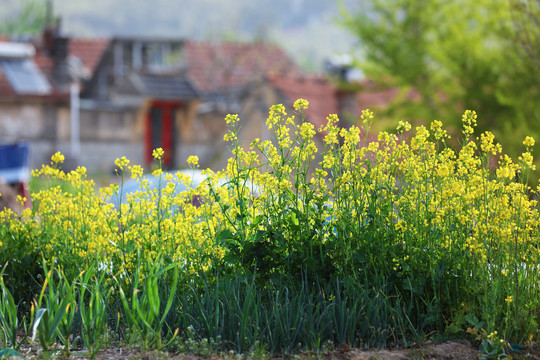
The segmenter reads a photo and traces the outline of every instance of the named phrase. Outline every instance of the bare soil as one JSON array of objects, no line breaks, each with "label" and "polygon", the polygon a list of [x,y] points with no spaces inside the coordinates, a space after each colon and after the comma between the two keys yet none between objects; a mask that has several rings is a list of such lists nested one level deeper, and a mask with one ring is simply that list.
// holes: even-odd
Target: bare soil
[{"label": "bare soil", "polygon": [[[140,360],[415,360],[419,359],[434,360],[460,360],[479,359],[481,352],[467,340],[452,340],[443,342],[428,342],[403,349],[360,349],[352,348],[345,344],[341,344],[331,351],[315,352],[305,352],[292,356],[270,355],[265,354],[253,357],[245,356],[228,355],[220,356],[216,355],[208,356],[203,356],[181,353],[169,353],[156,351],[142,352],[126,346],[122,347],[112,347],[100,350],[97,358],[103,360],[135,359]],[[540,343],[524,350],[520,354],[513,353],[506,359],[523,359],[540,360]],[[42,359],[43,355],[35,346],[31,347],[27,345],[20,350],[21,357],[7,357],[11,359],[22,359],[33,360]],[[85,360],[90,358],[88,351],[78,351],[74,350],[69,358],[59,352],[53,355],[50,359],[59,360]],[[7,358],[0,355],[0,359]]]},{"label": "bare soil", "polygon": [[323,354],[325,359],[332,360],[368,360],[383,359],[392,360],[427,359],[454,360],[459,360],[478,359],[479,355],[478,350],[474,349],[468,341],[451,341],[440,343],[430,343],[422,345],[417,345],[407,349],[400,349],[392,350],[382,349],[376,350],[372,349],[368,350],[362,350],[350,348],[345,345],[341,345],[332,353]]},{"label": "bare soil", "polygon": [[[461,360],[478,359],[480,353],[467,341],[461,340],[438,343],[430,343],[419,345],[405,349],[388,350],[384,349],[377,349],[363,350],[351,348],[344,344],[340,345],[334,351],[318,352],[304,352],[293,357],[297,360],[313,360],[317,359],[328,360],[375,360],[379,359],[392,360],[434,359],[447,360]],[[203,360],[208,358],[187,354],[154,352],[142,353],[136,350],[123,347],[119,348],[111,348],[99,351],[98,359],[108,360],[129,359],[152,360],[172,359],[177,360]],[[39,359],[43,355],[32,349],[21,349],[21,355],[28,359]],[[74,351],[69,359],[89,359],[88,352],[80,352]],[[209,360],[236,360],[236,357],[226,357],[212,356]],[[530,355],[522,358],[533,359],[540,359],[537,355],[529,354]],[[270,356],[268,360],[274,360],[283,359],[283,357],[277,356]],[[67,359],[61,355],[53,355],[53,359]],[[267,359],[263,355],[262,359]]]}]

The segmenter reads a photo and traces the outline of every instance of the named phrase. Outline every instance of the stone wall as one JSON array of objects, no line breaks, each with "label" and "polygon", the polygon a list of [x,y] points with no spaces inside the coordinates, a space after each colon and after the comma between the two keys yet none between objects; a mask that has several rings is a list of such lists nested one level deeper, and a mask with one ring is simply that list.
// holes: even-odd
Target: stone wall
[{"label": "stone wall", "polygon": [[58,104],[36,100],[35,101],[0,103],[0,143],[11,143],[26,142],[30,143],[30,167],[34,168],[39,166],[48,160],[57,147],[59,142],[67,140],[69,135],[69,108],[64,104]]},{"label": "stone wall", "polygon": [[[34,169],[50,162],[50,158],[56,151],[60,151],[66,156],[65,169],[70,170],[79,165],[85,166],[90,174],[97,173],[109,174],[113,172],[115,159],[124,156],[130,159],[131,163],[146,166],[145,161],[145,131],[146,115],[149,103],[145,100],[139,108],[101,108],[89,106],[80,110],[80,156],[76,159],[71,150],[70,106],[44,102],[31,102],[8,104],[0,102],[0,142],[9,143],[23,141],[30,142],[30,167]],[[217,170],[222,169],[231,155],[228,143],[224,142],[223,137],[227,130],[225,122],[225,113],[216,110],[197,113],[199,103],[195,101],[180,109],[176,115],[176,128],[174,155],[175,162],[174,169],[187,168],[186,158],[191,155],[198,155],[202,169],[208,167]],[[261,102],[258,92],[242,109],[240,116],[242,120],[241,143],[246,147],[256,137],[264,138],[264,123],[268,109],[267,98]]]}]

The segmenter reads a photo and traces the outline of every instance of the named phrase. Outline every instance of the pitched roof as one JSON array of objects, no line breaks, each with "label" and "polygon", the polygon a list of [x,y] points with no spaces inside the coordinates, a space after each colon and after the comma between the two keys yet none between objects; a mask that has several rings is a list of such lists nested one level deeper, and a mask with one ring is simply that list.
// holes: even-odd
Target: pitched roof
[{"label": "pitched roof", "polygon": [[[0,67],[0,97],[10,97],[23,95],[40,96],[67,96],[67,92],[61,89],[54,83],[53,75],[55,67],[53,58],[40,46],[36,46],[35,55],[29,60],[36,65],[42,75],[43,74],[51,86],[51,90],[45,94],[19,94]],[[93,73],[103,54],[107,47],[109,40],[101,39],[79,39],[75,38],[70,40],[69,45],[68,56],[74,56],[81,60],[83,66],[88,74]],[[10,42],[7,39],[0,39],[0,41]]]},{"label": "pitched roof", "polygon": [[18,43],[7,40],[6,41],[0,40],[6,47],[6,49],[24,46],[32,50],[32,51],[26,54],[19,54],[13,57],[8,55],[4,56],[0,56],[1,61],[0,68],[0,97],[9,98],[22,95],[37,96],[52,96],[55,90],[47,77],[47,71],[52,65],[33,45],[25,43]]},{"label": "pitched roof", "polygon": [[209,92],[227,90],[242,87],[255,80],[259,80],[268,75],[299,76],[304,73],[285,52],[275,44],[258,42],[254,43],[247,43],[225,42],[220,43],[200,42],[185,42],[184,51],[186,58],[186,70],[188,75],[202,92]]},{"label": "pitched roof", "polygon": [[173,99],[179,99],[186,100],[198,98],[198,94],[192,85],[185,77],[165,74],[134,73],[129,75],[119,87],[119,92],[128,95],[140,95],[162,100]]},{"label": "pitched roof", "polygon": [[316,129],[326,124],[328,115],[333,114],[339,114],[340,110],[335,86],[327,80],[319,76],[288,78],[279,76],[269,76],[268,79],[272,86],[279,90],[280,93],[284,95],[288,103],[283,105],[292,106],[295,101],[300,98],[306,99],[310,104],[306,113],[307,119],[314,125]]}]

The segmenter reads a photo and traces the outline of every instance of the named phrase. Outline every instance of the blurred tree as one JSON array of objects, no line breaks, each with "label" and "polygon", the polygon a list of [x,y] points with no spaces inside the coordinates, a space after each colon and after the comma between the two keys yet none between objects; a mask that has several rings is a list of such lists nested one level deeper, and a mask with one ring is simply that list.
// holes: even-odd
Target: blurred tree
[{"label": "blurred tree", "polygon": [[540,68],[540,0],[510,0],[512,8],[512,12],[514,24],[516,31],[516,39],[530,59],[539,70]]},{"label": "blurred tree", "polygon": [[[540,89],[539,74],[522,47],[516,45],[516,29],[514,25],[510,1],[521,2],[521,0],[422,0],[372,0],[359,11],[350,14],[342,7],[343,23],[360,41],[364,56],[358,63],[366,76],[380,83],[397,86],[406,91],[412,88],[418,92],[420,100],[417,104],[404,98],[389,108],[389,114],[400,119],[431,121],[435,119],[444,120],[445,123],[459,125],[461,118],[460,114],[466,109],[477,110],[479,129],[493,131],[507,152],[516,157],[523,148],[521,143],[525,135],[540,134],[540,109],[537,105]],[[530,23],[531,29],[535,28],[536,24]]]},{"label": "blurred tree", "polygon": [[47,21],[47,13],[45,1],[26,1],[23,5],[21,11],[17,14],[1,21],[0,22],[0,34],[8,36],[34,36],[40,34],[45,26]]}]

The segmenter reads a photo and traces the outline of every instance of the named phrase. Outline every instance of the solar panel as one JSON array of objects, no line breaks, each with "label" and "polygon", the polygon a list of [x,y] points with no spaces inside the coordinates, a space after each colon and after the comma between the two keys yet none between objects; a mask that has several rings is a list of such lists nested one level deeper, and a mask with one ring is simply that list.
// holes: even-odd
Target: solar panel
[{"label": "solar panel", "polygon": [[34,62],[29,59],[0,59],[0,64],[3,72],[15,91],[20,94],[47,94],[51,92],[51,86]]}]

